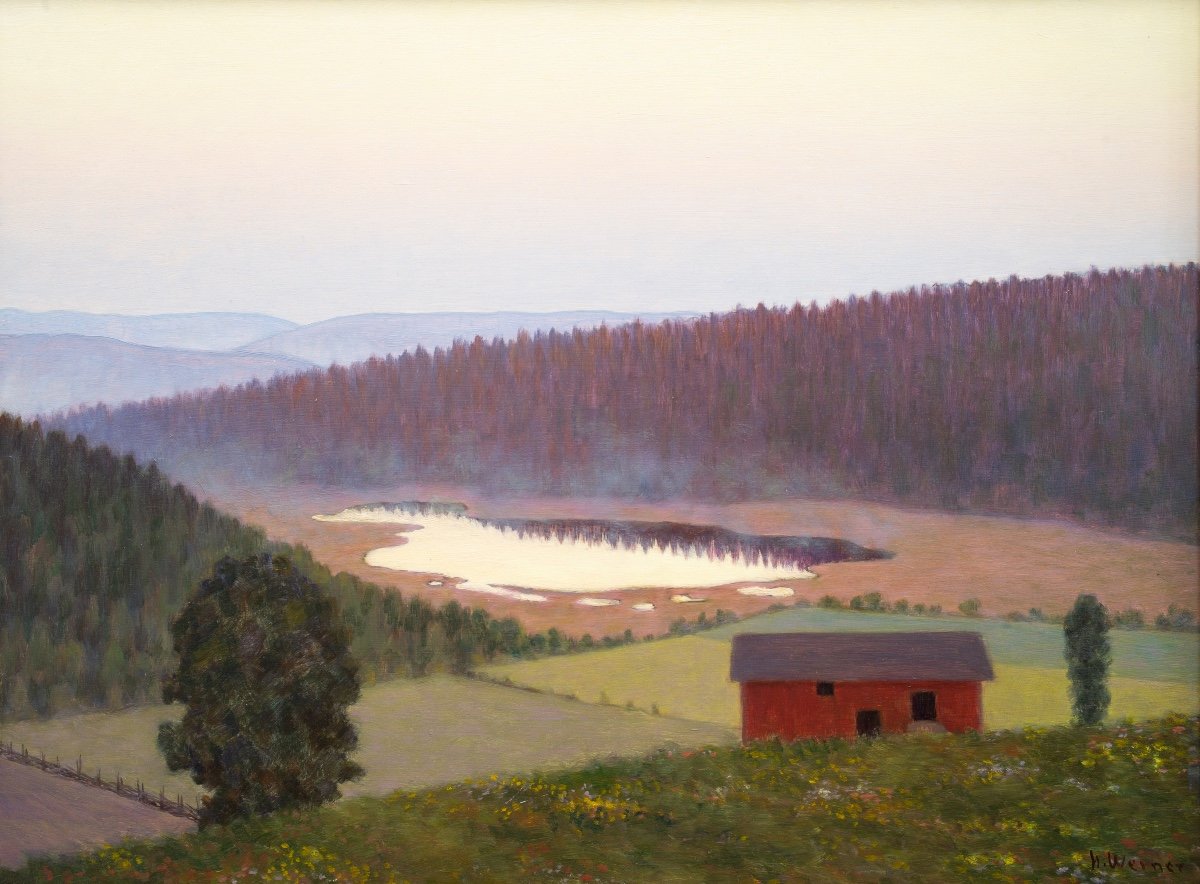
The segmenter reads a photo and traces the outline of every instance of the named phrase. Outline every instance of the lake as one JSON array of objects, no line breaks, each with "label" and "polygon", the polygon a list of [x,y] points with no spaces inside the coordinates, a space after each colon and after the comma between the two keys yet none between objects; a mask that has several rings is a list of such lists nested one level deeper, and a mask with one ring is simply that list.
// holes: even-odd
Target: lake
[{"label": "lake", "polygon": [[624,522],[588,520],[519,520],[485,519],[467,515],[462,505],[411,502],[351,507],[336,514],[313,516],[320,521],[386,523],[402,526],[403,543],[371,550],[366,556],[367,564],[387,569],[444,575],[465,581],[458,588],[532,601],[545,600],[538,592],[583,594],[655,587],[689,589],[737,584],[810,579],[815,576],[808,566],[820,562],[881,557],[881,553],[829,538],[777,537],[738,534],[719,527],[672,523]]}]

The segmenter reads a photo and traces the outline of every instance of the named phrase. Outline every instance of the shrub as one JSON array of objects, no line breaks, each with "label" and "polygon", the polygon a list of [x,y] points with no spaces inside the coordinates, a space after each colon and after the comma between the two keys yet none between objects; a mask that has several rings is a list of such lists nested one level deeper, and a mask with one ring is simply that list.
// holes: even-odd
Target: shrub
[{"label": "shrub", "polygon": [[1113,616],[1113,626],[1120,628],[1131,629],[1141,629],[1145,627],[1145,618],[1141,611],[1134,609],[1126,609]]},{"label": "shrub", "polygon": [[960,603],[958,607],[959,612],[968,617],[976,617],[980,616],[981,608],[981,602],[975,598],[971,598]]},{"label": "shrub", "polygon": [[849,607],[854,610],[874,612],[881,612],[886,610],[886,605],[883,600],[882,595],[878,592],[873,592],[863,595],[856,595],[850,600]]},{"label": "shrub", "polygon": [[1194,613],[1190,610],[1180,608],[1174,605],[1170,605],[1167,612],[1156,617],[1155,627],[1160,630],[1183,631],[1195,630],[1196,626],[1196,619]]}]

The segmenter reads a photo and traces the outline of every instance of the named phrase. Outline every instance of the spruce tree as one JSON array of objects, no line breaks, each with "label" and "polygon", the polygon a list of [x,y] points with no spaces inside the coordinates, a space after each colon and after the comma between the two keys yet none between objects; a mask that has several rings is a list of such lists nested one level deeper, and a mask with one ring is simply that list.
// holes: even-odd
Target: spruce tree
[{"label": "spruce tree", "polygon": [[315,806],[339,797],[338,784],[361,775],[363,770],[347,757],[357,747],[357,735],[346,710],[359,696],[358,668],[349,651],[349,634],[331,601],[283,556],[258,555],[241,561],[224,557],[171,625],[179,666],[164,686],[163,701],[187,704],[181,724],[160,724],[158,744],[171,770],[189,770],[195,782],[211,791],[201,807],[201,826],[288,808]]},{"label": "spruce tree", "polygon": [[1107,610],[1093,594],[1081,594],[1064,620],[1065,649],[1073,711],[1073,719],[1076,724],[1093,725],[1101,723],[1106,715],[1110,701],[1110,694],[1107,685],[1108,671],[1111,660],[1111,648],[1108,636],[1109,622]]}]

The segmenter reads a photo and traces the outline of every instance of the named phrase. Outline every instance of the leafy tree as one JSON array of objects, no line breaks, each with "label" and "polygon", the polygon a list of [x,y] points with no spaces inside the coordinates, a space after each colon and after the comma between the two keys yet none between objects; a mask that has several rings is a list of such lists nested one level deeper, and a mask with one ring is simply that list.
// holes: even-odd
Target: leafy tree
[{"label": "leafy tree", "polygon": [[1094,725],[1102,721],[1108,709],[1110,696],[1107,686],[1108,671],[1111,660],[1111,648],[1108,636],[1109,620],[1107,610],[1093,594],[1081,594],[1064,620],[1065,648],[1073,710],[1073,718],[1077,724]]},{"label": "leafy tree", "polygon": [[436,614],[447,642],[450,659],[451,671],[460,674],[465,673],[470,669],[475,645],[471,631],[471,615],[469,610],[452,600],[441,607]]},{"label": "leafy tree", "polygon": [[357,735],[346,710],[359,696],[357,665],[349,651],[349,634],[332,602],[284,556],[257,555],[240,561],[224,557],[171,624],[179,666],[164,686],[163,701],[187,704],[182,723],[159,725],[158,744],[171,770],[189,770],[195,782],[213,791],[201,810],[201,826],[292,807],[315,806],[339,797],[338,783],[359,777],[364,771],[347,757],[357,747]]}]

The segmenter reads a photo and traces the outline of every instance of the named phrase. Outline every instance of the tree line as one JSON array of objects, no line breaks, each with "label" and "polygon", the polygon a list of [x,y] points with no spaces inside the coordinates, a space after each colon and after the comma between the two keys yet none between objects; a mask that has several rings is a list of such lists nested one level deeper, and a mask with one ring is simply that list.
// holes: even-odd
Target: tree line
[{"label": "tree line", "polygon": [[162,680],[175,666],[170,625],[187,598],[223,556],[282,555],[333,598],[351,634],[351,649],[365,683],[394,676],[421,676],[436,670],[463,672],[480,660],[582,649],[594,645],[553,630],[529,635],[514,618],[494,619],[488,612],[451,601],[437,608],[425,600],[382,589],[346,573],[332,574],[303,547],[268,541],[263,533],[199,501],[184,486],[170,482],[153,463],[143,467],[131,456],[118,456],[106,449],[0,412],[0,717],[11,719],[159,701]]},{"label": "tree line", "polygon": [[1194,264],[935,286],[806,306],[742,309],[701,319],[467,342],[239,386],[115,408],[98,407],[57,418],[65,428],[161,463],[182,475],[220,473],[236,462],[239,479],[267,478],[355,484],[412,479],[466,484],[489,490],[724,499],[785,495],[846,495],[954,508],[1067,515],[1091,521],[1195,537],[1197,495],[1196,402],[1198,267]]}]

